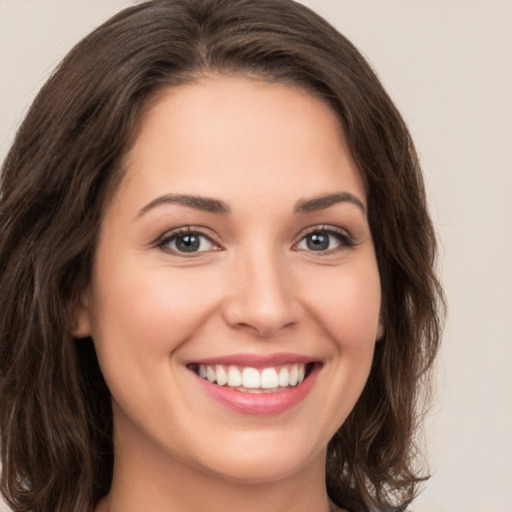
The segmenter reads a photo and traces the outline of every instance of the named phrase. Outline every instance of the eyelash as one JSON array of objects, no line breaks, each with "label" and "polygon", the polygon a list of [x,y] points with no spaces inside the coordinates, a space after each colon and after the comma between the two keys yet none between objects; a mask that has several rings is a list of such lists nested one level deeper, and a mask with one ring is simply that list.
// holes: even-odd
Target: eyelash
[{"label": "eyelash", "polygon": [[[330,249],[318,251],[311,249],[303,249],[313,253],[317,253],[318,256],[327,256],[353,248],[357,245],[355,241],[347,231],[336,226],[327,226],[315,226],[308,228],[302,233],[299,242],[294,244],[294,248],[307,239],[307,237],[313,235],[327,235],[330,237],[334,236],[338,240],[339,244],[338,246]],[[295,250],[301,250],[300,248]]]},{"label": "eyelash", "polygon": [[213,235],[209,232],[205,232],[204,228],[185,226],[187,227],[182,227],[167,233],[157,240],[155,244],[156,246],[165,252],[187,257],[193,257],[208,251],[192,251],[187,255],[187,251],[181,251],[167,247],[172,243],[176,241],[179,237],[191,236],[195,236],[202,239],[205,239],[215,247],[214,251],[222,250],[222,246],[216,241],[214,239]]},{"label": "eyelash", "polygon": [[[205,228],[186,226],[177,229],[167,233],[157,240],[154,245],[167,253],[178,255],[184,257],[194,257],[205,252],[218,251],[224,249],[221,245],[210,232],[205,232]],[[344,250],[351,249],[357,245],[353,238],[344,230],[335,226],[313,226],[305,230],[301,235],[299,241],[293,245],[293,249],[297,251],[304,250],[312,253],[316,253],[320,256],[325,256],[340,252]],[[168,246],[178,239],[187,235],[197,237],[204,240],[205,239],[215,247],[215,249],[199,251],[190,251],[187,255],[187,251],[181,251]],[[302,249],[297,247],[311,235],[326,235],[330,237],[335,237],[338,241],[338,246],[330,249],[316,251],[312,249]]]}]

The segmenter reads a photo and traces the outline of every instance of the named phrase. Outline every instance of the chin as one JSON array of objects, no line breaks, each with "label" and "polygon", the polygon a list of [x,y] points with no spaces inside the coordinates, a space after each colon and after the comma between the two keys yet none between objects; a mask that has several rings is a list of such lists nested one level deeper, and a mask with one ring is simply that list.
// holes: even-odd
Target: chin
[{"label": "chin", "polygon": [[300,445],[296,443],[283,442],[276,438],[265,443],[264,439],[248,445],[242,450],[236,448],[221,450],[212,451],[211,456],[206,460],[201,461],[202,468],[210,473],[214,473],[223,479],[240,484],[270,484],[306,472],[318,465],[323,469],[325,465],[326,449],[322,447],[318,450],[311,447],[310,451],[306,451],[304,444]]}]

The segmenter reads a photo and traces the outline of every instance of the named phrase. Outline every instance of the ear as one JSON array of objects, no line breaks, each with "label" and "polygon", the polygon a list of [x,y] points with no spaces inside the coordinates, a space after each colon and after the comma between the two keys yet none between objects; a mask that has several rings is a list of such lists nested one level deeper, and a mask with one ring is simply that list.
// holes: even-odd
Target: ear
[{"label": "ear", "polygon": [[84,292],[79,302],[72,313],[73,317],[72,336],[78,339],[86,338],[92,336],[91,321],[91,317],[88,298],[88,294]]}]

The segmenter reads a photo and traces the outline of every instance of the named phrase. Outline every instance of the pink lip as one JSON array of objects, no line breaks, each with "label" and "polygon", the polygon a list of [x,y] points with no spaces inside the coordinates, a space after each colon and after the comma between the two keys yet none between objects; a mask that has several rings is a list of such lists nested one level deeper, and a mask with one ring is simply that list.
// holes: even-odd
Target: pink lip
[{"label": "pink lip", "polygon": [[[191,372],[198,382],[210,397],[227,407],[237,412],[250,415],[276,415],[284,412],[297,405],[304,400],[313,386],[321,365],[314,365],[306,379],[302,383],[279,392],[256,393],[247,393],[225,386],[221,386],[214,384],[192,372]],[[227,363],[220,363],[215,359],[218,365]],[[202,362],[199,364],[207,364]]]},{"label": "pink lip", "polygon": [[289,353],[278,353],[269,355],[249,354],[237,354],[190,361],[185,364],[189,365],[191,364],[200,365],[231,365],[256,368],[260,369],[265,367],[280,366],[288,364],[301,363],[306,364],[320,362],[309,356]]}]

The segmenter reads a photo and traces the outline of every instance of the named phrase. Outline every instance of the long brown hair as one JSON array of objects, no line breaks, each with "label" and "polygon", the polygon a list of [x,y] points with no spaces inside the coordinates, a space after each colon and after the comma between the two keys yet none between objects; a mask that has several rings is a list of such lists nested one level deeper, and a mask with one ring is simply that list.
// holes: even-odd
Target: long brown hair
[{"label": "long brown hair", "polygon": [[346,38],[309,9],[290,0],[154,0],[123,10],[79,43],[66,57],[35,100],[4,163],[0,181],[0,429],[2,462],[1,491],[15,511],[53,512],[88,511],[108,492],[112,475],[113,455],[110,395],[97,364],[91,340],[77,340],[72,337],[74,309],[89,279],[96,239],[104,207],[123,174],[123,159],[135,134],[138,122],[149,102],[162,88],[193,80],[204,73],[244,74],[299,86],[327,102],[340,118],[347,141],[366,186],[371,226],[382,284],[384,337],[377,342],[371,375],[357,405],[328,446],[327,483],[331,498],[347,507],[403,505],[413,498],[423,477],[415,443],[422,410],[419,399],[428,388],[429,373],[440,339],[442,292],[435,275],[436,239],[428,213],[420,168],[407,127],[369,65]]}]

